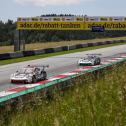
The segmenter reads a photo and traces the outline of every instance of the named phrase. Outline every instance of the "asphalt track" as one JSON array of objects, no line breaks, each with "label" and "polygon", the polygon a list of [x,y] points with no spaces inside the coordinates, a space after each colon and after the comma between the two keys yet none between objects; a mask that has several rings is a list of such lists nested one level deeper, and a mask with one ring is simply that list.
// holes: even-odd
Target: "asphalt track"
[{"label": "asphalt track", "polygon": [[52,76],[54,76],[62,73],[71,71],[76,68],[79,67],[77,64],[78,59],[86,55],[87,54],[93,54],[95,53],[102,54],[101,57],[103,60],[105,57],[109,57],[120,53],[126,53],[126,45],[117,45],[119,46],[107,47],[109,48],[104,48],[93,50],[92,50],[81,52],[74,53],[68,54],[57,56],[56,56],[45,58],[34,60],[23,62],[17,63],[6,65],[0,66],[0,91],[5,90],[10,88],[19,86],[24,84],[11,84],[9,79],[11,74],[12,73],[13,73],[20,68],[29,64],[36,65],[34,64],[44,65],[48,64],[49,66],[50,67],[46,70],[48,75],[48,78]]}]

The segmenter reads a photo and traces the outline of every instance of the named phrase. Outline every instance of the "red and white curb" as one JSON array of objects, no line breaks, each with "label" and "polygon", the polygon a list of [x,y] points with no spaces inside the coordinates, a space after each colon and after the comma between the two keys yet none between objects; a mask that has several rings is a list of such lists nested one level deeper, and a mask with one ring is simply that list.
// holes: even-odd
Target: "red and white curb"
[{"label": "red and white curb", "polygon": [[20,86],[13,88],[11,88],[7,90],[0,92],[0,98],[13,94],[19,92],[24,91],[31,88],[44,84],[46,84],[46,83],[54,81],[60,79],[68,77],[74,75],[79,74],[81,72],[89,70],[95,68],[99,67],[103,65],[112,63],[114,62],[124,60],[122,59],[126,58],[126,55],[121,55],[120,57],[108,59],[102,62],[101,65],[91,66],[87,66],[81,67],[76,69],[71,72],[68,72],[60,74],[56,76],[52,77],[47,80],[42,81],[32,84],[27,84],[24,86]]}]

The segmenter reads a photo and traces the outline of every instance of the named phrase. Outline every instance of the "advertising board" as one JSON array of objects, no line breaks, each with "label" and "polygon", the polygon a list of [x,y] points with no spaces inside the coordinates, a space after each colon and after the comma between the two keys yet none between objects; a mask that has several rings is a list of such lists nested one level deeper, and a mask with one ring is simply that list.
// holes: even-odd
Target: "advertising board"
[{"label": "advertising board", "polygon": [[122,16],[112,16],[114,17],[106,16],[61,16],[51,17],[47,17],[43,16],[45,17],[29,17],[23,18],[25,17],[18,18],[17,23],[17,29],[20,30],[92,30],[92,26],[100,27],[104,27],[106,31],[107,30],[126,30],[126,17]]}]

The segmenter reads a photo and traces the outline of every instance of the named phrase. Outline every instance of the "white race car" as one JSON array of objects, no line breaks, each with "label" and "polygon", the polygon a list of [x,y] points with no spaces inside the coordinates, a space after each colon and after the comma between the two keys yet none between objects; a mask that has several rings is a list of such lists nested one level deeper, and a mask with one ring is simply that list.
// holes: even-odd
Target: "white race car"
[{"label": "white race car", "polygon": [[46,67],[48,67],[48,65],[29,65],[17,71],[10,76],[10,79],[11,83],[34,83],[41,80],[45,80],[47,78],[47,74],[45,70]]},{"label": "white race car", "polygon": [[96,65],[100,65],[101,61],[100,57],[97,55],[102,55],[100,54],[87,54],[87,57],[82,58],[78,60],[78,65],[92,65],[90,66]]}]

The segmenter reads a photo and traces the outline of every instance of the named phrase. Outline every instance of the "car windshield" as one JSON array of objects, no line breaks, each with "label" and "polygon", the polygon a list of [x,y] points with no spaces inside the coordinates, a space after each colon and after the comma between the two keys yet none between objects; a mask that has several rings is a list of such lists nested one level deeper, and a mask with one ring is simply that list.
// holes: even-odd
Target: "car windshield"
[{"label": "car windshield", "polygon": [[94,56],[88,56],[88,59],[94,59]]},{"label": "car windshield", "polygon": [[29,74],[33,72],[35,70],[32,68],[22,68],[22,70],[21,68],[19,72],[18,70],[18,73],[23,74]]}]

